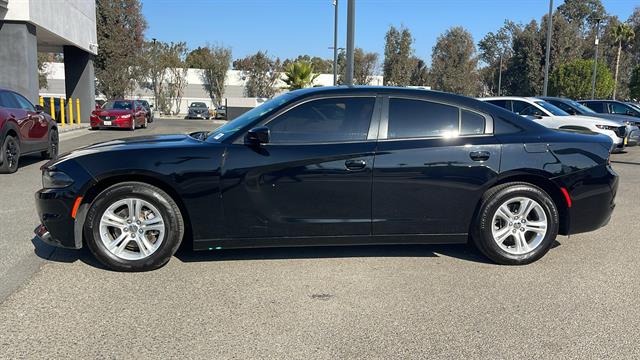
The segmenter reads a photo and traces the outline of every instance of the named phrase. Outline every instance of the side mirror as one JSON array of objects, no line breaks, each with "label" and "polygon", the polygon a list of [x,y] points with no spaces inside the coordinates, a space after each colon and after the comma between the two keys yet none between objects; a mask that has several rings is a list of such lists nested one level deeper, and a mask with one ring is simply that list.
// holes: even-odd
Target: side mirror
[{"label": "side mirror", "polygon": [[249,130],[245,137],[245,143],[252,145],[257,145],[269,143],[270,139],[270,132],[269,128],[265,127],[257,127]]},{"label": "side mirror", "polygon": [[96,110],[100,110],[101,108],[100,104],[95,104],[95,108]]},{"label": "side mirror", "polygon": [[150,109],[154,107],[153,105],[149,105],[149,107]]},{"label": "side mirror", "polygon": [[44,108],[40,105],[38,104],[34,106],[36,113],[42,113],[44,110]]}]

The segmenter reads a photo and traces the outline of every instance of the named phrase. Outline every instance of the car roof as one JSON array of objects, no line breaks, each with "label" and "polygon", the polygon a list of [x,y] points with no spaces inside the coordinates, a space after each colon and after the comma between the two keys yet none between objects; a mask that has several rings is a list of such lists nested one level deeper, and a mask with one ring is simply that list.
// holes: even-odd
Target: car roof
[{"label": "car roof", "polygon": [[588,100],[581,100],[577,102],[584,103],[592,103],[607,102],[611,102],[616,103],[625,104],[624,102],[616,100],[606,99],[592,99]]}]

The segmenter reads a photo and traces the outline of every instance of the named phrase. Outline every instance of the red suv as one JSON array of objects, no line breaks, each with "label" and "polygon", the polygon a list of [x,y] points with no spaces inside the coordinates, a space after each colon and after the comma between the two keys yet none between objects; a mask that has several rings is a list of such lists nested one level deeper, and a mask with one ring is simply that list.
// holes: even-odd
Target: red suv
[{"label": "red suv", "polygon": [[34,106],[31,102],[21,95],[13,91],[0,88],[0,173],[13,173],[17,170],[20,157],[27,154],[40,153],[44,158],[49,159],[55,158],[58,153],[58,132],[56,123],[50,116],[43,112],[42,107],[38,105]]},{"label": "red suv", "polygon": [[106,128],[124,128],[134,130],[139,127],[143,128],[147,128],[147,114],[145,109],[139,101],[135,100],[111,100],[106,102],[100,107],[93,111],[90,118],[90,123],[91,129]]}]

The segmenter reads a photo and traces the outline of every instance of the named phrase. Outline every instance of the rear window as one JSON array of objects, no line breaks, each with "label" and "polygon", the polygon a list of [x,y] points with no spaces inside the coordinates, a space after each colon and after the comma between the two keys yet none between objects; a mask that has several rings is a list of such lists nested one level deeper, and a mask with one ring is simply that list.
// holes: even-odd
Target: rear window
[{"label": "rear window", "polygon": [[391,98],[389,106],[388,139],[394,139],[428,137],[435,137],[456,136],[459,131],[459,109],[456,107],[442,104],[419,100],[403,99]]}]

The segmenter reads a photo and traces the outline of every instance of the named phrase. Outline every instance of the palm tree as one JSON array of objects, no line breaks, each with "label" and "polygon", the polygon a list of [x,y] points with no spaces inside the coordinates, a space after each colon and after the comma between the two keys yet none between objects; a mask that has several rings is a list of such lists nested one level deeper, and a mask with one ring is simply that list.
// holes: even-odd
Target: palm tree
[{"label": "palm tree", "polygon": [[618,44],[615,72],[614,81],[614,87],[612,99],[616,98],[617,83],[618,81],[619,65],[621,54],[623,44],[627,43],[633,39],[635,35],[633,28],[629,24],[621,23],[612,29],[612,35],[614,42]]},{"label": "palm tree", "polygon": [[295,90],[304,88],[312,85],[314,81],[320,74],[313,74],[313,67],[311,63],[303,61],[299,61],[292,63],[286,67],[285,72],[286,79],[282,80],[289,86],[287,88],[290,90]]}]

